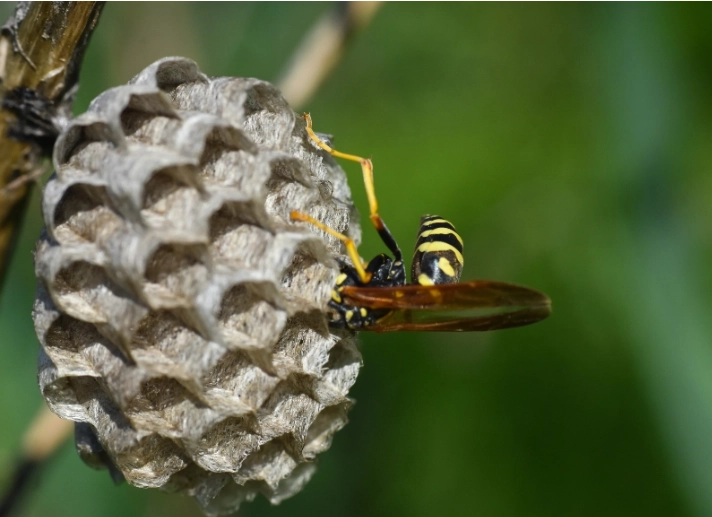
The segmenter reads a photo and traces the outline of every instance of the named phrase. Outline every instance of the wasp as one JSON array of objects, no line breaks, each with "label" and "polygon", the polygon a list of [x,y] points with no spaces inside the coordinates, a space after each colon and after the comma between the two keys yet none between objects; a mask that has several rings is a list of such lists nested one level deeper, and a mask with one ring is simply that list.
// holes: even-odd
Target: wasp
[{"label": "wasp", "polygon": [[329,306],[332,311],[331,327],[364,331],[488,331],[528,325],[546,318],[551,313],[551,301],[546,295],[530,288],[508,283],[486,280],[459,282],[464,262],[463,241],[452,223],[437,215],[427,215],[422,217],[412,262],[410,283],[407,282],[403,255],[395,239],[380,216],[375,191],[372,160],[334,150],[314,133],[310,114],[304,114],[308,136],[319,147],[334,157],[356,162],[361,165],[370,211],[370,220],[392,257],[382,253],[367,263],[363,263],[353,240],[306,214],[296,211],[290,213],[291,220],[306,222],[342,241],[353,264],[343,263],[332,291]]}]

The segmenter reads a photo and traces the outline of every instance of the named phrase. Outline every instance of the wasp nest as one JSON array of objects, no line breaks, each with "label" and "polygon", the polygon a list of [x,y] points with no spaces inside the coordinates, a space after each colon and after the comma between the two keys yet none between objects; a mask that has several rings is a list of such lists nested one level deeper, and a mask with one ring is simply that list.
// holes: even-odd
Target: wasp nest
[{"label": "wasp nest", "polygon": [[61,417],[77,421],[77,447],[88,464],[107,467],[133,485],[193,494],[207,514],[229,513],[260,492],[275,504],[299,491],[313,473],[315,456],[329,447],[333,434],[344,425],[352,401],[346,397],[362,364],[353,333],[330,331],[325,312],[337,271],[333,257],[341,252],[339,242],[306,225],[289,222],[290,210],[300,210],[357,239],[359,231],[343,171],[308,140],[303,123],[272,85],[255,79],[229,78],[207,79],[192,61],[168,57],[146,68],[127,85],[107,91],[94,100],[87,112],[67,124],[54,149],[55,174],[48,183],[42,200],[46,229],[37,246],[36,267],[39,284],[33,319],[42,346],[38,382],[49,406]]}]

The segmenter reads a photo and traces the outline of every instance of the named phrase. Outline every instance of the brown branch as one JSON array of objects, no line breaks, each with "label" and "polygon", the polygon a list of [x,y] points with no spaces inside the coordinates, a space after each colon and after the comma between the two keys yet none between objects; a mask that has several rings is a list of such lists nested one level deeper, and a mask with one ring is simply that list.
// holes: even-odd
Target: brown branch
[{"label": "brown branch", "polygon": [[[19,2],[13,15],[0,29],[0,97],[2,104],[0,111],[0,289],[4,280],[14,241],[29,193],[29,186],[41,168],[44,157],[50,154],[55,138],[70,115],[82,59],[92,33],[97,24],[104,2]],[[61,420],[43,407],[25,436],[22,453],[10,485],[0,501],[0,515],[7,515],[15,508],[24,489],[36,470],[70,435],[73,423]]]},{"label": "brown branch", "polygon": [[[47,113],[44,124],[60,126],[69,115],[75,92],[82,58],[92,32],[96,26],[104,3],[97,2],[19,2],[13,15],[0,30],[0,98],[4,101],[0,112],[0,288],[4,279],[13,241],[29,190],[29,182],[17,180],[29,176],[41,166],[43,155],[51,145],[34,138],[36,134],[31,122],[38,116],[37,106],[44,107]],[[30,104],[22,102],[29,98]],[[24,141],[17,141],[24,136]]]},{"label": "brown branch", "polygon": [[74,428],[74,422],[62,419],[50,411],[44,404],[37,413],[30,425],[27,429],[23,438],[22,449],[23,456],[33,461],[39,462],[44,460],[53,454],[55,450],[69,438]]},{"label": "brown branch", "polygon": [[381,2],[370,2],[340,2],[316,22],[295,52],[278,86],[285,98],[295,110],[300,109],[311,98],[318,88],[338,63],[346,47],[356,32],[364,28],[369,23],[380,7]]},{"label": "brown branch", "polygon": [[23,439],[21,455],[17,460],[13,473],[9,477],[10,483],[0,498],[0,517],[5,517],[11,515],[21,501],[22,496],[35,473],[70,436],[74,428],[74,423],[70,421],[61,419],[43,405],[26,431]]}]

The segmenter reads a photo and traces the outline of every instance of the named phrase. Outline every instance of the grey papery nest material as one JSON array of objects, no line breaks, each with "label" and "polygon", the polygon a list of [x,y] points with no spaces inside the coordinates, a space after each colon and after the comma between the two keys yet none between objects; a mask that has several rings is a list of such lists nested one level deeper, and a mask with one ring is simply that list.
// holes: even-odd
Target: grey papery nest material
[{"label": "grey papery nest material", "polygon": [[358,240],[360,232],[343,171],[308,139],[303,123],[273,86],[255,79],[205,77],[191,60],[170,57],[152,64],[127,84],[101,94],[84,114],[68,123],[54,149],[55,174],[45,188],[43,205],[46,229],[37,246],[36,267],[39,284],[33,319],[41,345],[39,384],[48,405],[61,417],[77,421],[77,444],[81,457],[92,466],[107,467],[133,485],[193,494],[207,514],[229,513],[260,492],[275,504],[299,491],[313,473],[315,456],[329,447],[334,433],[346,424],[346,414],[353,402],[346,397],[362,364],[353,333],[329,330],[326,309],[338,268],[334,258],[342,253],[340,243],[309,226],[289,222],[290,210],[303,211]]}]

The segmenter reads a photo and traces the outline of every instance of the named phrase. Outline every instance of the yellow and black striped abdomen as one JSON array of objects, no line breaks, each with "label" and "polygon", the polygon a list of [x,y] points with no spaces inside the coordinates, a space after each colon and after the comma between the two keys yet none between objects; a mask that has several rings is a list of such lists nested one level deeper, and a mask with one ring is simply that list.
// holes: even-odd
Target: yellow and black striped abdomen
[{"label": "yellow and black striped abdomen", "polygon": [[412,283],[423,285],[429,285],[457,283],[460,278],[464,261],[463,254],[463,241],[451,223],[443,218],[433,215],[422,216],[419,232],[412,263],[411,274]]}]

